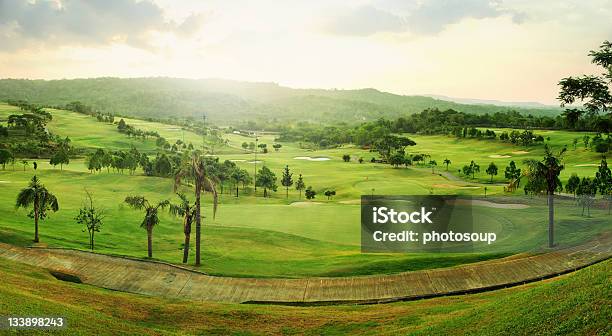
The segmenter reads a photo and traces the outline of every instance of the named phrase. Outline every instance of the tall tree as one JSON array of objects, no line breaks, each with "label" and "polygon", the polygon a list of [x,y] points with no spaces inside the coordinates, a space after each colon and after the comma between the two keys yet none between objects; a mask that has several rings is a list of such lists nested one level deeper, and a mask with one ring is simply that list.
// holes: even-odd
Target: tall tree
[{"label": "tall tree", "polygon": [[432,174],[436,173],[435,172],[435,168],[437,165],[437,161],[435,160],[431,160],[430,159],[429,164],[432,169]]},{"label": "tall tree", "polygon": [[490,179],[491,183],[493,179],[493,176],[498,174],[498,168],[495,164],[494,162],[491,162],[487,168],[486,171],[487,174],[491,176],[491,181]]},{"label": "tall tree", "polygon": [[[516,167],[516,165],[514,161],[510,161],[509,165],[505,168],[505,172],[504,173],[505,178],[511,181],[519,179],[521,176],[521,169]],[[520,180],[517,181],[517,186],[519,186]]]},{"label": "tall tree", "polygon": [[14,159],[13,153],[10,150],[6,149],[0,149],[0,163],[3,167],[3,171],[5,168],[6,164],[12,162]]},{"label": "tall tree", "polygon": [[611,171],[608,167],[607,162],[605,156],[601,162],[596,175],[596,183],[601,195],[607,202],[608,213],[609,215],[611,210],[610,208],[610,204],[612,200],[612,175]]},{"label": "tall tree", "polygon": [[596,180],[592,180],[591,178],[582,178],[577,188],[576,193],[578,197],[578,204],[582,206],[582,216],[586,215],[585,214],[585,208],[587,213],[587,217],[590,217],[590,209],[594,203],[596,191],[597,191],[597,184]]},{"label": "tall tree", "polygon": [[286,189],[286,197],[288,200],[288,194],[289,186],[290,188],[293,184],[292,174],[289,169],[288,165],[286,165],[286,167],[284,169],[281,181],[281,183]]},{"label": "tall tree", "polygon": [[155,226],[159,223],[158,210],[160,208],[164,208],[169,205],[169,201],[165,200],[161,201],[154,205],[142,196],[127,196],[125,201],[128,205],[137,210],[145,210],[145,216],[140,226],[147,231],[147,239],[148,257],[152,259],[152,240],[153,230]]},{"label": "tall tree", "polygon": [[568,180],[566,185],[565,188],[566,192],[570,193],[574,195],[574,198],[576,198],[576,192],[581,180],[580,179],[576,173],[573,173]]},{"label": "tall tree", "polygon": [[609,119],[612,108],[612,95],[611,91],[612,83],[612,43],[609,41],[604,41],[598,50],[594,50],[590,51],[589,55],[592,59],[592,63],[601,66],[605,71],[604,76],[586,75],[578,77],[570,77],[564,78],[559,82],[560,90],[558,99],[563,107],[579,101],[585,110],[575,108],[567,110],[565,114],[567,120],[569,124],[576,122],[582,113],[586,114],[591,117],[591,121],[595,123],[605,117],[598,116],[600,113],[607,114]]},{"label": "tall tree", "polygon": [[277,191],[276,179],[277,180],[276,176],[270,169],[265,166],[263,166],[258,172],[256,179],[256,186],[264,188],[264,198],[269,196],[268,190]]},{"label": "tall tree", "polygon": [[63,165],[65,164],[69,164],[70,160],[69,157],[68,152],[65,148],[61,147],[50,159],[49,163],[55,167],[55,166],[59,164],[60,166],[60,170],[63,170]]},{"label": "tall tree", "polygon": [[181,216],[183,219],[184,245],[183,248],[183,258],[182,262],[187,263],[189,254],[190,244],[191,230],[193,221],[196,215],[196,211],[195,206],[190,203],[188,199],[185,195],[181,193],[176,193],[180,199],[180,204],[170,204],[169,211],[170,209],[170,213],[176,216]]},{"label": "tall tree", "polygon": [[201,193],[207,191],[211,192],[213,199],[213,219],[215,218],[218,204],[218,195],[216,189],[217,179],[215,175],[215,161],[205,157],[198,152],[193,152],[191,158],[184,159],[175,175],[175,181],[174,185],[176,190],[181,184],[184,179],[192,179],[194,183],[195,197],[195,204],[196,238],[196,255],[195,266],[201,265]]},{"label": "tall tree", "polygon": [[89,236],[89,245],[91,250],[94,250],[95,234],[96,232],[100,232],[102,226],[102,222],[104,215],[102,210],[94,206],[93,199],[89,191],[85,190],[86,194],[86,200],[83,202],[83,206],[79,210],[79,214],[75,218],[77,223],[85,226]]},{"label": "tall tree", "polygon": [[59,209],[58,201],[55,195],[48,191],[45,186],[41,184],[39,179],[35,176],[33,176],[27,188],[22,189],[18,195],[16,201],[16,208],[27,208],[32,206],[32,210],[28,215],[29,217],[34,219],[35,229],[34,242],[39,243],[39,222],[48,217],[48,211],[57,212]]},{"label": "tall tree", "polygon": [[548,237],[549,247],[554,247],[554,192],[561,187],[561,183],[559,179],[560,172],[564,169],[561,158],[567,148],[563,148],[558,155],[553,154],[549,146],[545,144],[545,152],[542,161],[532,160],[525,160],[528,167],[528,172],[527,174],[530,187],[533,191],[542,192],[546,192],[548,196]]},{"label": "tall tree", "polygon": [[300,191],[299,192],[299,199],[301,199],[302,191],[303,190],[305,189],[305,185],[303,179],[302,174],[299,174],[298,181],[297,179],[296,186],[296,190]]}]

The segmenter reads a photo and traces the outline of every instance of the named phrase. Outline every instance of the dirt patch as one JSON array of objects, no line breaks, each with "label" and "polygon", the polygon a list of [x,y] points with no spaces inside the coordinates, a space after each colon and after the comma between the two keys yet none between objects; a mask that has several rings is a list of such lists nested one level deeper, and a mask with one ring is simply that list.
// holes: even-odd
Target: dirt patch
[{"label": "dirt patch", "polygon": [[317,205],[320,205],[324,203],[318,202],[309,202],[305,201],[303,202],[294,202],[290,204],[290,206],[305,207]]},{"label": "dirt patch", "polygon": [[490,155],[487,157],[492,158],[508,158],[512,157],[509,155],[504,155],[494,154],[495,155]]}]

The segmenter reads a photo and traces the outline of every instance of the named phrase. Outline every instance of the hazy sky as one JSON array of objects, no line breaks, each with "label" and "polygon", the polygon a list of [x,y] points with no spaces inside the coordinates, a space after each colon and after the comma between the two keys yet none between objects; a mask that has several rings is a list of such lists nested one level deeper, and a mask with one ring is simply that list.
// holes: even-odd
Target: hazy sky
[{"label": "hazy sky", "polygon": [[273,82],[293,87],[346,88],[370,87],[401,94],[441,94],[446,96],[514,101],[535,101],[556,104],[557,83],[563,76],[600,72],[591,65],[587,53],[612,37],[612,0],[493,1],[489,0],[302,0],[217,1],[213,0],[58,0],[52,1],[0,0],[0,78],[40,78],[49,79],[109,76],[131,77],[162,76],[197,78],[219,78]]}]

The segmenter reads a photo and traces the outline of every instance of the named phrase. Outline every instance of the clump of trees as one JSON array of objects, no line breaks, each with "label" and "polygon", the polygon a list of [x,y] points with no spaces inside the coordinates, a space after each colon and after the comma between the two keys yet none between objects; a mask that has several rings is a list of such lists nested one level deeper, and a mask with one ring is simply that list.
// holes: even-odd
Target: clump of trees
[{"label": "clump of trees", "polygon": [[310,186],[308,186],[305,191],[305,195],[306,199],[311,200],[315,198],[316,196],[316,191]]},{"label": "clump of trees", "polygon": [[473,180],[475,178],[475,174],[480,172],[480,167],[476,162],[472,160],[469,165],[464,165],[462,169],[462,171],[465,176],[469,176],[471,175]]}]

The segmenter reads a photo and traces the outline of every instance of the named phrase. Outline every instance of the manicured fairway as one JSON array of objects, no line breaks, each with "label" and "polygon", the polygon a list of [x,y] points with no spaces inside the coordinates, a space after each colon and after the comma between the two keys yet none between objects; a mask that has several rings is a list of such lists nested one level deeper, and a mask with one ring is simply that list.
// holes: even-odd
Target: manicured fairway
[{"label": "manicured fairway", "polygon": [[[360,254],[360,221],[359,202],[361,195],[380,194],[400,195],[451,194],[483,195],[486,186],[488,195],[503,195],[503,170],[510,159],[515,159],[520,168],[523,158],[539,158],[542,147],[521,148],[496,141],[463,140],[442,136],[411,136],[418,144],[408,151],[415,153],[429,153],[439,164],[434,173],[427,167],[397,168],[368,162],[376,154],[350,146],[327,150],[312,151],[299,148],[299,144],[287,143],[277,152],[272,148],[275,135],[263,135],[258,142],[268,144],[270,153],[257,153],[258,164],[249,163],[256,155],[241,149],[242,142],[252,142],[254,138],[228,133],[229,146],[222,150],[220,160],[231,159],[252,173],[266,164],[280,180],[283,166],[289,165],[295,181],[301,173],[306,185],[314,188],[318,194],[315,200],[308,201],[291,187],[288,199],[281,184],[271,198],[264,199],[260,187],[255,198],[250,187],[240,191],[237,199],[226,184],[217,216],[213,221],[210,195],[204,196],[204,253],[202,270],[214,274],[271,277],[331,276],[388,273],[456,265],[540,248],[545,245],[546,207],[542,200],[522,200],[531,206],[524,210],[488,208],[481,211],[491,227],[504,232],[495,249],[481,249],[479,253],[466,255],[428,254]],[[141,194],[152,200],[170,199],[176,201],[171,179],[143,176],[139,169],[134,176],[105,171],[90,175],[81,159],[72,159],[63,171],[51,168],[47,161],[40,159],[37,175],[47,187],[59,197],[61,210],[41,224],[42,242],[51,245],[86,249],[87,233],[73,220],[88,189],[105,212],[104,226],[97,236],[97,251],[142,257],[146,254],[146,233],[139,226],[143,214],[128,208],[122,202],[127,195]],[[127,149],[134,145],[143,150],[154,150],[153,140],[144,141],[131,139],[117,131],[115,126],[97,122],[94,118],[67,111],[52,111],[54,118],[48,128],[62,136],[70,136],[74,146],[85,148]],[[34,174],[30,164],[25,171],[19,162],[0,172],[0,240],[27,246],[31,241],[33,225],[25,210],[15,210],[13,206],[17,194]],[[592,218],[580,217],[580,210],[569,201],[557,207],[557,239],[564,244],[576,244],[610,228],[604,210],[594,210]],[[154,257],[176,263],[180,262],[182,235],[181,220],[164,213],[154,233]],[[447,157],[452,161],[449,173],[471,160],[478,161],[483,172],[489,161],[496,161],[501,171],[492,184],[488,184],[488,176],[481,172],[475,180],[447,174],[441,162]],[[577,165],[598,163],[598,154],[579,148],[575,151],[570,148],[565,158],[566,168],[561,177],[564,181],[573,172],[594,177],[596,167]],[[183,137],[183,132],[170,125],[127,119],[128,124],[156,131],[171,140]],[[581,133],[550,132],[551,144],[559,146]],[[0,117],[15,112],[13,107],[0,104]],[[322,193],[329,188],[336,191],[334,198],[328,201]],[[199,135],[185,131],[185,139],[199,140]],[[297,159],[301,157],[330,158],[324,161]],[[351,162],[342,162],[343,154],[351,154]],[[512,158],[493,159],[492,155],[512,156]],[[192,190],[185,188],[184,192],[193,199]],[[362,156],[365,163],[356,162]]]}]

